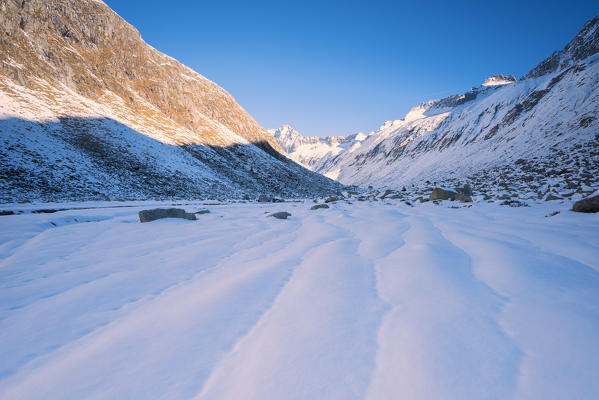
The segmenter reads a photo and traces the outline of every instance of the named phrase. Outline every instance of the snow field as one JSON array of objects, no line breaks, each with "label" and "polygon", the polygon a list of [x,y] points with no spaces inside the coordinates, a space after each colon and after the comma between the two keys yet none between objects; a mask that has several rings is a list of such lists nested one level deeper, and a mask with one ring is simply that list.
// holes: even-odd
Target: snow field
[{"label": "snow field", "polygon": [[[599,215],[583,215],[567,211],[564,203],[557,216],[546,218],[555,203],[517,209],[477,203],[473,208],[452,209],[427,203],[414,208],[390,201],[374,203],[333,204],[331,209],[309,211],[310,203],[205,205],[212,213],[198,216],[198,221],[166,219],[140,225],[136,211],[157,205],[148,203],[129,208],[103,208],[0,217],[0,398],[23,399],[55,398],[260,399],[457,399],[593,399],[599,396]],[[265,212],[288,211],[293,215],[287,220],[267,219]],[[198,210],[199,204],[183,206],[189,211]]]}]

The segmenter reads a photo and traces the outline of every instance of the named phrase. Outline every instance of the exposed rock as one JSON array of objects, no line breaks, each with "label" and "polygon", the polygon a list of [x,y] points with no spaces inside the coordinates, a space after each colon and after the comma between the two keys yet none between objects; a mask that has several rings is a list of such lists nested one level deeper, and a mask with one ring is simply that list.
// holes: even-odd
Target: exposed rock
[{"label": "exposed rock", "polygon": [[429,200],[454,200],[457,193],[452,191],[446,190],[439,188],[434,188],[429,197]]},{"label": "exposed rock", "polygon": [[468,195],[461,193],[457,193],[454,199],[455,201],[468,202],[472,202],[472,199],[470,195]]},{"label": "exposed rock", "polygon": [[529,205],[527,203],[519,201],[520,200],[506,200],[499,204],[502,205],[506,205],[510,207],[529,207]]},{"label": "exposed rock", "polygon": [[393,190],[388,189],[388,190],[385,191],[381,198],[382,199],[384,199],[391,195],[395,193]]},{"label": "exposed rock", "polygon": [[578,201],[574,203],[572,210],[578,212],[588,213],[592,213],[599,212],[599,195],[595,196],[589,197]]},{"label": "exposed rock", "polygon": [[260,202],[271,202],[272,200],[272,198],[266,195],[262,194],[258,197],[257,201]]},{"label": "exposed rock", "polygon": [[[455,192],[449,190],[445,190],[440,188],[434,188],[429,197],[429,200],[445,200],[467,202],[472,202],[471,196],[463,193]],[[467,184],[468,188],[467,189],[461,188],[459,190],[471,190]]]},{"label": "exposed rock", "polygon": [[465,184],[464,186],[460,188],[456,188],[456,192],[459,193],[460,193],[466,196],[472,196],[473,193],[472,190],[471,186],[469,184]]},{"label": "exposed rock", "polygon": [[552,193],[548,193],[550,194],[545,198],[545,201],[562,200],[564,199],[562,198],[557,196]]},{"label": "exposed rock", "polygon": [[268,217],[273,217],[279,219],[287,219],[287,218],[292,215],[288,212],[278,212],[270,214],[269,213]]},{"label": "exposed rock", "polygon": [[311,210],[322,209],[326,209],[330,208],[328,204],[319,204],[315,205],[310,208]]},{"label": "exposed rock", "polygon": [[210,213],[210,210],[204,209],[205,210],[200,210],[196,212],[194,213],[198,215],[204,214],[206,214]]},{"label": "exposed rock", "polygon": [[157,209],[143,210],[139,212],[139,218],[142,223],[146,222],[150,222],[156,220],[164,218],[178,218],[190,220],[196,220],[196,216],[192,213],[188,213],[182,209],[175,208],[163,209],[159,208]]},{"label": "exposed rock", "polygon": [[336,196],[329,196],[326,200],[325,198],[325,203],[328,203],[337,201],[340,199]]},{"label": "exposed rock", "polygon": [[599,29],[596,28],[599,23],[599,16],[596,17],[584,24],[579,33],[567,44],[563,50],[554,52],[551,56],[543,61],[536,67],[529,72],[523,79],[534,78],[542,76],[565,68],[598,52],[599,52]]}]

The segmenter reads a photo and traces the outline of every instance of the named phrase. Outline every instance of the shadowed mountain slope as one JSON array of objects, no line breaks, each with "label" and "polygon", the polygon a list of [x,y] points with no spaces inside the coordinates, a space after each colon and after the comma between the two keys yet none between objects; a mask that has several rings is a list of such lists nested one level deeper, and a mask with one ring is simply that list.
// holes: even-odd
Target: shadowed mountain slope
[{"label": "shadowed mountain slope", "polygon": [[[51,131],[68,140],[74,129],[63,121],[76,121],[87,131],[90,138],[118,137],[121,133],[107,134],[113,126],[119,131],[125,128],[166,145],[194,149],[195,159],[211,160],[211,167],[205,170],[199,165],[192,171],[181,171],[184,175],[201,180],[215,172],[220,178],[219,195],[234,196],[241,192],[255,193],[269,186],[282,193],[301,195],[312,192],[337,190],[337,184],[292,163],[279,154],[280,148],[274,139],[221,87],[145,43],[138,32],[101,1],[93,0],[1,0],[0,5],[0,128],[1,137],[3,192],[5,200],[30,200],[36,198],[19,188],[19,182],[10,179],[8,169],[16,167],[32,172],[29,145],[36,140],[29,136],[37,123],[43,132]],[[66,158],[59,156],[63,164],[52,164],[53,140],[45,140],[43,150],[37,152],[37,159],[44,165],[52,165],[56,175],[71,176],[69,170],[76,170],[82,177],[96,172],[80,170],[78,165],[63,165]],[[187,197],[159,179],[153,191],[163,196]],[[300,182],[299,187],[287,186],[289,179],[277,181],[280,173],[297,176]],[[260,174],[248,175],[243,179],[227,181],[225,177],[242,174],[247,169],[260,170]],[[42,200],[72,199],[75,194],[64,190]],[[122,157],[149,152],[143,148],[130,148],[130,152],[122,152]],[[210,196],[211,192],[202,184],[190,192]],[[128,191],[125,187],[119,196],[125,198],[138,197],[139,192]],[[249,185],[260,175],[272,182]],[[83,178],[79,181],[84,187],[76,192],[78,197],[84,194],[87,180]],[[151,165],[152,169],[169,169],[170,165]],[[113,168],[112,176],[115,180],[122,171]],[[89,186],[88,196],[94,196],[97,188]],[[152,154],[153,159],[165,161],[159,154]],[[248,149],[241,152],[230,152],[234,148]],[[177,164],[186,160],[168,160]],[[130,146],[142,145],[138,140]],[[107,161],[99,159],[96,164]]]}]

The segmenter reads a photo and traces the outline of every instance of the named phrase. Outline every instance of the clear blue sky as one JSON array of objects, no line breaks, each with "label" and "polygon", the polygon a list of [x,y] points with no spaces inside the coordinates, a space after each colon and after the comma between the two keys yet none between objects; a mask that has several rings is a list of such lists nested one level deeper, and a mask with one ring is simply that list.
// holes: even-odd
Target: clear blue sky
[{"label": "clear blue sky", "polygon": [[177,59],[223,87],[266,129],[289,123],[305,135],[343,135],[375,129],[387,120],[401,119],[412,106],[423,101],[465,91],[481,84],[486,77],[500,73],[521,76],[554,51],[562,48],[579,30],[584,23],[599,13],[598,1],[510,0],[488,2],[480,1],[292,1],[225,1],[106,0],[107,4],[140,31],[144,40],[157,49]]}]

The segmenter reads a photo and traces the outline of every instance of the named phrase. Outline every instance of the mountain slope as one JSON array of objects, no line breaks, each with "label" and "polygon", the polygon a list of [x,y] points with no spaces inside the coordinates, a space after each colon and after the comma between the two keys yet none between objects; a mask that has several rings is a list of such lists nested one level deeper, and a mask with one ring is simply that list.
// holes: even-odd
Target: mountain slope
[{"label": "mountain slope", "polygon": [[[76,199],[111,197],[121,198],[234,196],[264,192],[286,195],[307,195],[312,192],[336,190],[337,185],[296,165],[279,154],[280,146],[224,89],[145,43],[137,31],[102,2],[95,0],[39,0],[23,1],[5,0],[0,2],[0,129],[2,135],[0,149],[2,201]],[[179,181],[173,188],[168,181]],[[106,152],[111,163],[107,165]]]},{"label": "mountain slope", "polygon": [[426,181],[437,181],[449,183],[469,180],[481,185],[492,185],[502,187],[521,184],[523,176],[529,184],[525,189],[534,191],[544,186],[560,182],[577,189],[583,186],[596,186],[599,161],[598,143],[599,83],[599,17],[587,22],[576,37],[561,51],[541,63],[523,79],[517,82],[512,77],[496,76],[486,81],[484,85],[466,93],[428,102],[413,108],[402,120],[390,121],[367,137],[359,147],[347,149],[321,163],[316,170],[345,184],[398,188],[409,184],[422,185]]}]

